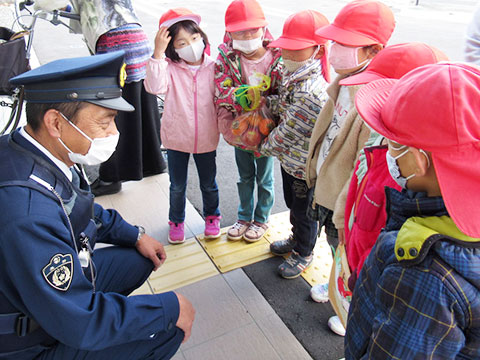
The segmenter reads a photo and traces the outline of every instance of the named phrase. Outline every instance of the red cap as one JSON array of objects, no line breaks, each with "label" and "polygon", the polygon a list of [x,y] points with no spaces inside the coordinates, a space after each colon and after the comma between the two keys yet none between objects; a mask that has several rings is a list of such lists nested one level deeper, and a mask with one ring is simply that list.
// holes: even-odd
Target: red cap
[{"label": "red cap", "polygon": [[374,130],[388,138],[401,144],[428,151],[431,153],[436,174],[442,195],[449,214],[460,230],[471,237],[480,238],[480,191],[480,116],[480,68],[474,65],[461,63],[444,62],[436,64],[426,65],[413,70],[399,80],[385,79],[374,81],[364,86],[357,92],[355,104],[360,115]]},{"label": "red cap", "polygon": [[354,85],[365,84],[378,79],[387,78],[398,79],[413,69],[424,65],[436,63],[442,61],[448,61],[448,57],[444,53],[432,46],[423,43],[415,42],[409,43],[399,44],[388,46],[377,54],[372,60],[365,71],[346,78],[340,81],[340,85]]},{"label": "red cap", "polygon": [[227,32],[233,32],[257,28],[261,28],[267,26],[268,24],[265,18],[262,8],[256,0],[234,0],[227,8],[225,16],[225,26]]},{"label": "red cap", "polygon": [[189,10],[185,8],[175,8],[169,10],[162,15],[159,21],[159,27],[169,27],[173,25],[178,22],[186,20],[190,20],[194,22],[199,26],[201,19],[200,15],[194,14]]},{"label": "red cap", "polygon": [[325,44],[327,40],[316,35],[315,32],[319,28],[329,24],[329,22],[327,18],[319,12],[312,10],[304,10],[289,16],[285,22],[282,35],[276,40],[269,44],[269,47],[275,47],[290,50],[300,50],[321,44]]},{"label": "red cap", "polygon": [[342,8],[336,17],[333,23],[316,31],[317,35],[334,41],[347,46],[365,46],[377,44],[381,44],[386,45],[395,27],[395,21],[393,13],[388,6],[378,1],[368,0],[357,0],[351,2]]}]

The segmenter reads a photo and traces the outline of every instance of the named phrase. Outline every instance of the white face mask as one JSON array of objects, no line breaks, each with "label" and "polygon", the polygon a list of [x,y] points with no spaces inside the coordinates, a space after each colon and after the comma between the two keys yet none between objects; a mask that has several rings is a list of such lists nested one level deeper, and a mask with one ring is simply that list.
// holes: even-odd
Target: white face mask
[{"label": "white face mask", "polygon": [[189,45],[179,49],[175,49],[175,51],[181,59],[185,60],[185,61],[190,63],[194,63],[198,61],[202,58],[204,52],[205,46],[203,39],[201,39]]},{"label": "white face mask", "polygon": [[333,42],[330,48],[329,57],[329,61],[335,70],[344,70],[353,69],[358,67],[368,62],[370,60],[367,59],[361,63],[358,63],[358,50],[363,47],[352,47],[344,46],[338,43]]},{"label": "white face mask", "polygon": [[260,36],[260,37],[252,39],[246,40],[237,40],[233,39],[232,43],[233,49],[235,49],[247,55],[254,53],[257,50],[263,46],[263,36]]},{"label": "white face mask", "polygon": [[58,139],[68,152],[69,159],[73,162],[78,164],[89,165],[97,165],[102,163],[109,159],[115,150],[118,143],[119,137],[119,133],[102,138],[98,138],[92,139],[88,136],[75,125],[67,118],[61,113],[60,113],[63,118],[81,134],[91,142],[91,144],[87,154],[83,155],[84,154],[75,153],[68,148],[63,142],[60,138]]},{"label": "white face mask", "polygon": [[288,73],[290,73],[290,74],[294,72],[305,65],[309,64],[313,61],[315,60],[315,56],[318,54],[320,47],[317,47],[317,48],[314,52],[311,57],[305,60],[301,61],[296,61],[287,59],[283,59],[284,66]]},{"label": "white face mask", "polygon": [[[398,165],[397,160],[409,152],[408,147],[404,145],[398,148],[393,148],[396,150],[401,150],[407,148],[407,149],[400,154],[394,157],[387,150],[386,155],[386,159],[389,172],[392,177],[399,186],[404,189],[407,189],[407,181],[412,178],[416,176],[416,173],[412,174],[407,177],[402,176],[400,169]],[[427,155],[423,149],[418,150],[427,158],[428,166],[430,166],[430,161]]]}]

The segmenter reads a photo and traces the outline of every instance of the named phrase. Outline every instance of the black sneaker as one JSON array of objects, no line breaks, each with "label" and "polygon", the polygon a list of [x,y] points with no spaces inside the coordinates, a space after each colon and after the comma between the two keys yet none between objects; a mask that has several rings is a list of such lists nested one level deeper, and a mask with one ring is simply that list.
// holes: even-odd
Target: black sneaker
[{"label": "black sneaker", "polygon": [[293,249],[296,243],[291,234],[288,239],[273,242],[270,246],[270,250],[272,254],[279,256],[283,256],[289,254]]},{"label": "black sneaker", "polygon": [[105,182],[99,179],[95,180],[90,186],[91,188],[91,192],[97,197],[105,195],[109,195],[114,194],[120,192],[122,187],[122,183],[120,181],[116,182]]},{"label": "black sneaker", "polygon": [[292,279],[296,278],[301,275],[304,270],[310,266],[313,260],[313,254],[307,257],[303,257],[293,250],[291,254],[278,268],[278,272],[283,278],[288,279]]}]

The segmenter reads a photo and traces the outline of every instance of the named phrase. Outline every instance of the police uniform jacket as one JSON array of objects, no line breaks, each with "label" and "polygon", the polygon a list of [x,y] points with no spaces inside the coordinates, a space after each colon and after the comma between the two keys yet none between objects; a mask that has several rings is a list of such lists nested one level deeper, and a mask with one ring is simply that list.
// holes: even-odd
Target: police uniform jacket
[{"label": "police uniform jacket", "polygon": [[[77,253],[83,240],[93,247],[95,241],[134,248],[139,230],[124,221],[116,211],[103,209],[100,205],[95,204],[85,181],[76,186],[38,149],[16,131],[12,135],[0,137],[0,351],[0,356],[13,352],[16,359],[35,357],[35,351],[41,352],[43,345],[58,342],[83,350],[97,350],[128,342],[147,339],[152,334],[171,329],[178,319],[179,307],[176,295],[172,292],[156,295],[144,295],[127,297],[116,293],[95,292],[89,272],[82,269]],[[39,328],[26,336],[20,337],[16,334],[2,334],[1,319],[9,317],[13,313],[24,315],[38,323]]]}]

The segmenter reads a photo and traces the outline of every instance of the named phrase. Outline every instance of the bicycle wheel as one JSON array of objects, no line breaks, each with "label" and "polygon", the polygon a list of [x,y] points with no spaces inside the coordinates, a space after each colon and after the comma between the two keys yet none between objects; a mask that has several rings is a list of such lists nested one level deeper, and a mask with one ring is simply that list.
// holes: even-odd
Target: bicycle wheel
[{"label": "bicycle wheel", "polygon": [[0,96],[0,135],[8,134],[16,129],[20,125],[27,121],[22,117],[23,111],[23,105],[24,93],[23,88],[18,92],[18,94],[12,97],[8,96]]}]

